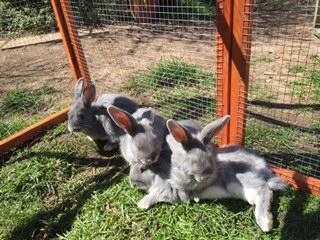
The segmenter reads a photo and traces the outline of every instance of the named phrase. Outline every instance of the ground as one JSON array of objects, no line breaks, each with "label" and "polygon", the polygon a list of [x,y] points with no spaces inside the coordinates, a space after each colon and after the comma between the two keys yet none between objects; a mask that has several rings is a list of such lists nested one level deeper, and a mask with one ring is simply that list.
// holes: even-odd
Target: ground
[{"label": "ground", "polygon": [[31,148],[18,151],[5,166],[0,169],[0,176],[2,180],[0,184],[0,239],[50,239],[58,236],[59,239],[205,239],[269,239],[294,240],[303,239],[308,240],[320,238],[320,199],[290,190],[283,193],[276,194],[273,205],[273,210],[275,217],[275,228],[270,234],[262,233],[254,221],[253,210],[246,202],[238,200],[229,200],[173,205],[161,204],[147,211],[139,210],[136,206],[138,200],[142,197],[143,193],[130,186],[127,176],[128,169],[121,158],[115,154],[110,157],[103,157],[98,155],[94,146],[82,135],[69,135],[64,124],[47,133],[43,140]]},{"label": "ground", "polygon": [[[236,200],[181,204],[173,206],[162,204],[148,211],[137,210],[136,203],[144,194],[130,186],[127,177],[127,167],[117,153],[108,157],[99,155],[93,145],[82,135],[70,135],[64,123],[48,133],[31,148],[24,148],[13,153],[0,168],[0,239],[47,239],[57,237],[61,239],[204,239],[320,239],[320,199],[291,190],[278,194],[274,201],[275,229],[269,234],[262,233],[254,222],[253,211],[246,203]],[[288,11],[288,1],[283,1],[285,11],[276,12],[271,8],[272,14],[266,14],[256,17],[258,23],[253,35],[248,108],[249,114],[246,138],[246,146],[267,158],[270,163],[294,169],[314,177],[320,177],[320,140],[319,136],[320,126],[320,72],[319,41],[308,24],[303,24],[311,17],[306,14],[298,14],[293,10]],[[105,92],[120,92],[128,94],[144,105],[153,106],[166,117],[199,119],[204,125],[214,118],[216,109],[216,70],[215,27],[209,26],[210,35],[194,31],[186,31],[181,25],[177,32],[163,30],[156,32],[152,29],[114,25],[104,29],[94,30],[90,36],[86,31],[81,31],[81,40],[93,79],[97,86],[99,94]],[[0,55],[0,140],[44,117],[69,105],[73,96],[73,83],[62,43],[56,41],[3,50]]]}]

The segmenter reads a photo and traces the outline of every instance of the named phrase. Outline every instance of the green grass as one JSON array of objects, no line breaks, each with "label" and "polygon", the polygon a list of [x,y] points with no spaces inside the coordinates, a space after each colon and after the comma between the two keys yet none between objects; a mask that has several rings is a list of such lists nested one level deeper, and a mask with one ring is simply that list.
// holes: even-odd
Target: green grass
[{"label": "green grass", "polygon": [[299,131],[293,129],[282,127],[277,127],[270,125],[264,124],[258,121],[250,120],[249,119],[246,134],[246,143],[247,147],[252,148],[264,152],[273,151],[276,147],[278,151],[285,151],[289,152],[295,147],[294,142],[298,135],[299,137]]},{"label": "green grass", "polygon": [[320,199],[289,190],[274,201],[273,210],[275,214],[275,228],[269,235],[261,232],[255,222],[252,208],[241,200],[227,200],[173,205],[161,204],[147,211],[139,210],[136,206],[137,201],[145,194],[130,186],[119,157],[103,157],[96,154],[95,147],[81,135],[71,135],[67,133],[65,123],[48,133],[43,140],[29,149],[23,149],[15,153],[7,164],[0,169],[0,239],[51,239],[56,238],[67,239],[197,239],[315,239],[319,235],[320,213]]},{"label": "green grass", "polygon": [[40,115],[53,104],[54,93],[56,93],[56,89],[49,87],[43,87],[38,89],[32,90],[26,89],[12,90],[6,93],[3,98],[0,99],[0,140],[26,127],[39,120],[39,115]]},{"label": "green grass", "polygon": [[302,66],[300,65],[294,66],[289,69],[289,73],[290,73],[301,76],[296,79],[292,84],[292,91],[294,96],[307,100],[312,100],[317,102],[320,101],[320,63],[319,56],[313,56],[312,59],[313,63],[312,64],[312,68],[307,68],[306,66]]},{"label": "green grass", "polygon": [[179,59],[173,59],[169,60],[163,60],[157,64],[152,67],[148,72],[144,72],[129,81],[127,86],[125,86],[125,89],[137,94],[143,93],[147,90],[148,91],[165,87],[184,86],[193,86],[199,84],[206,86],[211,86],[214,79],[212,73],[206,72],[196,65],[187,63]]},{"label": "green grass", "polygon": [[[159,64],[155,65],[147,72],[143,72],[136,77],[130,80],[124,88],[127,91],[136,96],[144,95],[151,97],[151,101],[154,106],[158,108],[160,112],[169,118],[174,118],[178,119],[187,118],[199,119],[206,115],[214,112],[216,102],[212,101],[215,90],[215,79],[213,73],[202,70],[199,66],[186,63],[179,59],[173,59],[171,60],[162,60]],[[213,113],[210,119],[212,120]]]},{"label": "green grass", "polygon": [[28,126],[27,122],[25,120],[17,119],[15,120],[10,120],[6,122],[0,122],[0,139],[2,139]]},{"label": "green grass", "polygon": [[19,113],[33,113],[37,112],[41,110],[48,105],[46,101],[45,102],[45,97],[49,96],[57,91],[53,88],[49,87],[44,87],[38,89],[32,90],[26,89],[12,90],[8,92],[0,102],[0,112],[1,110],[0,116],[10,113],[10,114]]},{"label": "green grass", "polygon": [[[246,132],[246,147],[257,152],[261,155],[265,156],[271,163],[278,166],[287,167],[291,169],[296,170],[307,175],[319,177],[320,166],[313,159],[317,159],[319,156],[319,152],[317,149],[317,144],[319,141],[316,135],[308,132],[302,132],[293,128],[277,126],[271,124],[267,124],[257,120],[249,119]],[[317,130],[318,125],[314,124],[311,129]]]},{"label": "green grass", "polygon": [[274,90],[271,85],[265,84],[260,84],[256,83],[258,84],[252,84],[252,86],[250,86],[249,100],[256,100],[265,101],[269,102],[277,100],[277,97],[275,93],[274,94]]}]

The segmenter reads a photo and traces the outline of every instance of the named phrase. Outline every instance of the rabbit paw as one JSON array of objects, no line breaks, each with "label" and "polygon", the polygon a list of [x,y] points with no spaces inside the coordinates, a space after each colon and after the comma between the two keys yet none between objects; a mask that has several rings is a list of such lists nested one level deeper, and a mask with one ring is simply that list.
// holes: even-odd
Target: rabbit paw
[{"label": "rabbit paw", "polygon": [[145,198],[141,199],[138,203],[138,208],[143,209],[148,209],[152,206],[151,205],[148,199]]},{"label": "rabbit paw", "polygon": [[263,217],[259,217],[257,220],[257,223],[263,232],[268,232],[272,230],[273,224],[273,219],[272,214],[268,214],[268,215]]}]

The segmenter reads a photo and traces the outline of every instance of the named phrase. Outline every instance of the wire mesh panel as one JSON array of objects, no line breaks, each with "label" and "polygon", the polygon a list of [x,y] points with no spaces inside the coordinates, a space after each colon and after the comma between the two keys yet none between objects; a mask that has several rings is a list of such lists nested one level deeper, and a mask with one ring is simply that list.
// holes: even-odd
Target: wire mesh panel
[{"label": "wire mesh panel", "polygon": [[66,58],[64,54],[60,36],[55,26],[53,13],[49,0],[43,0],[32,1],[22,0],[18,0],[14,1],[2,0],[0,3],[0,94],[0,140],[32,124],[37,122],[46,116],[69,105],[71,99],[68,90],[70,88],[70,76]]},{"label": "wire mesh panel", "polygon": [[[82,36],[80,42],[74,42],[74,46],[82,45],[92,79],[96,84],[99,94],[116,92],[132,96],[144,105],[155,107],[167,117],[172,117],[177,119],[188,118],[197,119],[204,123],[213,119],[216,105],[215,98],[215,64],[216,60],[215,47],[215,11],[214,2],[202,0],[152,0],[146,1],[134,0],[130,1],[122,0],[101,1],[103,0],[80,1],[72,0],[67,14],[75,20],[70,24],[78,30],[78,34]],[[69,1],[62,1],[65,5]]]},{"label": "wire mesh panel", "polygon": [[294,0],[276,1],[272,0],[262,1],[257,0],[253,6],[254,11],[253,20],[252,49],[250,71],[250,82],[248,112],[249,114],[246,139],[247,145],[265,155],[269,160],[274,165],[296,170],[309,176],[320,178],[320,142],[319,138],[320,128],[320,40],[314,25],[316,1],[306,1]]}]

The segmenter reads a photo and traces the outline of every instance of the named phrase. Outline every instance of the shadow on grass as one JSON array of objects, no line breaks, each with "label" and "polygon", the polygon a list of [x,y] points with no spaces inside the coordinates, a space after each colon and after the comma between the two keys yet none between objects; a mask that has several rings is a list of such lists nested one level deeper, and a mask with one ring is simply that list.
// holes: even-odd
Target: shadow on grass
[{"label": "shadow on grass", "polygon": [[[87,159],[83,158],[74,158],[74,163],[78,165],[87,166],[93,164],[96,166],[108,166],[110,167],[100,174],[94,176],[85,182],[72,193],[67,196],[64,201],[56,206],[52,209],[41,211],[28,220],[26,224],[16,227],[11,233],[10,239],[20,240],[31,239],[45,239],[54,238],[70,229],[76,217],[83,206],[95,191],[105,189],[120,181],[127,171],[128,169],[121,158],[114,158],[109,161],[99,158],[91,158]],[[36,153],[42,156],[46,155],[47,157],[51,156],[58,157],[67,161],[71,161],[70,154],[50,153],[41,153]]]},{"label": "shadow on grass", "polygon": [[263,115],[259,113],[255,113],[251,111],[248,110],[247,112],[250,116],[254,118],[268,123],[273,124],[284,127],[293,128],[298,130],[302,132],[313,134],[320,134],[320,130],[315,129],[306,127],[300,126],[286,122],[280,120],[267,116]]},{"label": "shadow on grass", "polygon": [[[316,206],[316,209],[312,212],[305,213],[304,212],[309,200],[309,196],[306,192],[309,190],[305,188],[303,192],[295,191],[294,196],[291,200],[287,213],[284,219],[284,225],[281,231],[281,240],[313,240],[320,239],[320,205]],[[296,175],[295,174],[294,179],[297,183],[301,181],[301,178]]]},{"label": "shadow on grass", "polygon": [[249,105],[250,104],[267,108],[284,109],[294,110],[295,109],[311,109],[317,111],[319,111],[320,109],[320,104],[303,104],[299,103],[295,104],[279,103],[265,101],[257,100],[252,100],[254,101],[249,101]]}]

